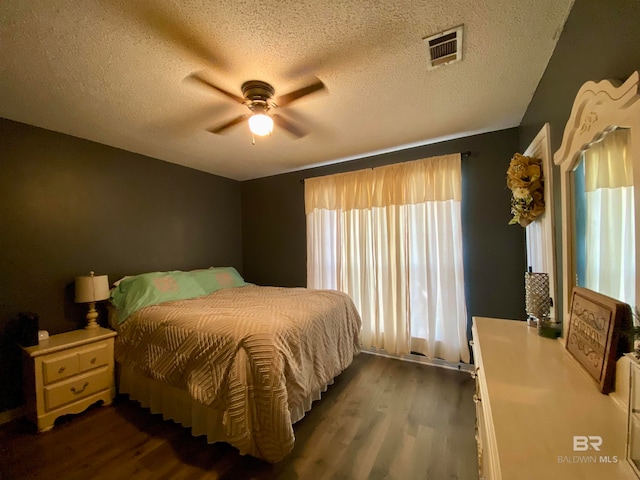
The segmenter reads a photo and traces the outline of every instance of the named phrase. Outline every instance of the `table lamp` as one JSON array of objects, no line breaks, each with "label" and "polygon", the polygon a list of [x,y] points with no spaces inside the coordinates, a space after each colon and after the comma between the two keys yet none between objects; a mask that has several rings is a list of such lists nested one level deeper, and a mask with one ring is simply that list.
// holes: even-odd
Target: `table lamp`
[{"label": "table lamp", "polygon": [[86,316],[87,322],[85,329],[94,329],[99,327],[97,321],[98,313],[95,308],[95,302],[108,299],[110,296],[109,284],[107,275],[95,275],[93,271],[88,275],[80,276],[75,278],[75,303],[89,303],[89,310]]}]

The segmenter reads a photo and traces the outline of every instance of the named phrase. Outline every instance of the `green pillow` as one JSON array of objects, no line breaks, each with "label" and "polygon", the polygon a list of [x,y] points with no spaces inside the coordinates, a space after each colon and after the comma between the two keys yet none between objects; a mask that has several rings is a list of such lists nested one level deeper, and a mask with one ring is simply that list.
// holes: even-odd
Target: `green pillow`
[{"label": "green pillow", "polygon": [[138,275],[123,280],[111,291],[111,300],[119,312],[117,323],[121,323],[136,311],[144,307],[158,304],[163,302],[193,298],[206,295],[208,293],[190,272],[171,271],[169,272],[155,272]]},{"label": "green pillow", "polygon": [[235,268],[231,267],[213,267],[208,269],[196,270],[189,272],[200,285],[207,294],[225,288],[245,286],[246,284]]}]

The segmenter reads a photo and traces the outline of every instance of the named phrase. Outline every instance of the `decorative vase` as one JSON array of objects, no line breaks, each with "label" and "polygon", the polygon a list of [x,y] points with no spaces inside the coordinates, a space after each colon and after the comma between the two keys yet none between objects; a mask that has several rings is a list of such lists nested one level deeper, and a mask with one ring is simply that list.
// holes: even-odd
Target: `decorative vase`
[{"label": "decorative vase", "polygon": [[548,274],[543,273],[525,272],[525,307],[528,317],[527,321],[530,326],[537,326],[540,321],[548,320],[550,315],[550,310],[551,302],[549,292],[549,279]]},{"label": "decorative vase", "polygon": [[537,327],[538,334],[543,337],[550,338],[559,338],[561,331],[560,324],[554,321],[550,317],[551,298],[549,291],[549,279],[548,274],[543,273],[525,272],[525,305],[528,325]]}]

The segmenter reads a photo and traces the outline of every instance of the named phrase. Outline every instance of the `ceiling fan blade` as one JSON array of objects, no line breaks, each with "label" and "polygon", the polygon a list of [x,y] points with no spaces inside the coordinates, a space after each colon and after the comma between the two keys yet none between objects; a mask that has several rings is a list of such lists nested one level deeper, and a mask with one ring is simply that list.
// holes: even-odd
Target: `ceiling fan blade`
[{"label": "ceiling fan blade", "polygon": [[241,104],[245,103],[245,99],[229,92],[213,84],[196,73],[192,73],[187,77],[197,81],[202,84],[214,89],[235,101]]},{"label": "ceiling fan blade", "polygon": [[[329,42],[323,45],[318,44],[316,52],[309,52],[304,57],[303,62],[292,65],[290,69],[284,72],[285,78],[300,78],[305,75],[312,74],[320,69],[327,71],[354,66],[362,66],[370,57],[389,54],[401,45],[409,46],[405,33],[411,28],[411,16],[399,15],[375,15],[361,20],[367,23],[360,26],[366,28],[355,28],[341,36],[339,42]],[[385,42],[381,42],[380,38],[384,38]],[[370,34],[376,32],[375,36]]]},{"label": "ceiling fan blade", "polygon": [[291,134],[298,138],[301,138],[307,135],[308,132],[297,126],[282,116],[277,114],[273,114],[272,117],[276,125],[281,128],[287,131]]},{"label": "ceiling fan blade", "polygon": [[239,124],[248,119],[249,115],[242,115],[235,118],[230,121],[219,126],[214,128],[208,129],[209,132],[216,134],[220,134],[224,131],[234,126]]},{"label": "ceiling fan blade", "polygon": [[322,81],[321,82],[318,78],[317,81],[307,86],[289,93],[285,95],[278,97],[276,104],[280,107],[284,107],[301,98],[315,92],[322,90],[326,88]]},{"label": "ceiling fan blade", "polygon": [[229,66],[229,62],[215,52],[220,50],[213,43],[209,37],[205,40],[194,31],[187,20],[180,18],[180,12],[175,7],[172,12],[166,8],[161,8],[158,2],[153,3],[147,2],[124,2],[116,0],[104,1],[105,5],[111,4],[119,13],[123,13],[129,18],[142,24],[168,43],[179,48],[185,53],[205,62],[218,69],[227,70]]}]

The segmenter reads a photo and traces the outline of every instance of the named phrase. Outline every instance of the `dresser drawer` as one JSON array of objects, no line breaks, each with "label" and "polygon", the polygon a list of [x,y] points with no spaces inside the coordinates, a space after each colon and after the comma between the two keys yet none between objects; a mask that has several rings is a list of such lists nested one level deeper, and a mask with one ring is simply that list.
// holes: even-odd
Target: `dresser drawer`
[{"label": "dresser drawer", "polygon": [[47,358],[43,359],[42,364],[44,384],[49,384],[80,373],[80,369],[77,354],[73,353],[60,356],[56,356],[52,358]]},{"label": "dresser drawer", "polygon": [[106,342],[94,346],[90,349],[84,350],[78,353],[79,368],[80,372],[83,372],[97,368],[108,364],[110,359],[109,344]]},{"label": "dresser drawer", "polygon": [[100,391],[111,388],[112,384],[112,372],[107,366],[100,369],[84,375],[79,376],[52,386],[48,386],[44,388],[45,411],[48,411],[91,395]]}]

